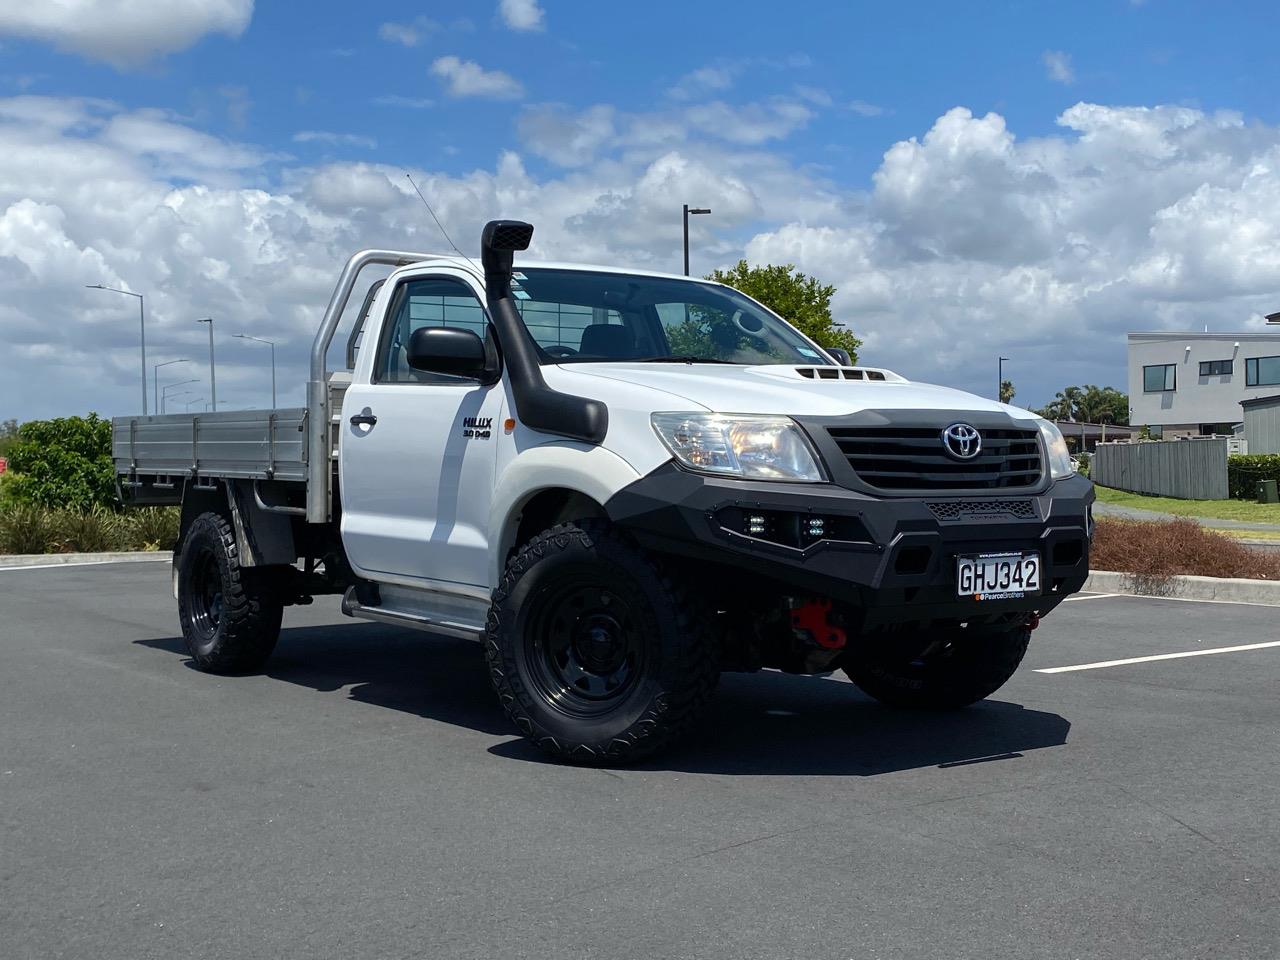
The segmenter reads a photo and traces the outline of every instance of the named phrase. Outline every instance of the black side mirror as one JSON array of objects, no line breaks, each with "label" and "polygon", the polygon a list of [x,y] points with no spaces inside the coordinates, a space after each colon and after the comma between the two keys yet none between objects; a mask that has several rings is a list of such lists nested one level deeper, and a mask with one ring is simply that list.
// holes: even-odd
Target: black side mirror
[{"label": "black side mirror", "polygon": [[845,350],[841,348],[831,348],[824,348],[826,352],[836,360],[841,366],[852,366],[853,364],[849,353]]},{"label": "black side mirror", "polygon": [[462,328],[440,327],[421,327],[411,334],[406,350],[406,359],[409,366],[416,370],[465,377],[483,377],[487,367],[485,346],[481,338],[471,331]]}]

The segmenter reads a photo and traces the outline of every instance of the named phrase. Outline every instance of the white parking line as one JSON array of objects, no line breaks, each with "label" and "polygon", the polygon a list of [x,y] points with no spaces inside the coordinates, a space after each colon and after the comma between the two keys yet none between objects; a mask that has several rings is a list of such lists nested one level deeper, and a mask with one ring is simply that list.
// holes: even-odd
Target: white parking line
[{"label": "white parking line", "polygon": [[1156,655],[1057,667],[1037,669],[1033,672],[1052,674],[1112,667],[1156,661],[1253,650],[1280,647],[1280,640],[1260,643]]},{"label": "white parking line", "polygon": [[1095,600],[1110,598],[1121,596],[1126,596],[1123,594],[1109,593],[1104,594],[1078,595],[1066,598],[1062,602],[1067,602]]}]

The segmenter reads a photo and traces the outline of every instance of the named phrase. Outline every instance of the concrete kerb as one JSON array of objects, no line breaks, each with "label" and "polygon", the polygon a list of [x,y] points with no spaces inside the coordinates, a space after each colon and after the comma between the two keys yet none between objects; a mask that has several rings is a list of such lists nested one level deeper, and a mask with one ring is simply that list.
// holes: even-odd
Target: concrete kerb
[{"label": "concrete kerb", "polygon": [[1128,573],[1092,571],[1082,589],[1087,592],[1127,594],[1178,599],[1244,603],[1280,606],[1280,582],[1263,580],[1193,576],[1143,577]]},{"label": "concrete kerb", "polygon": [[46,554],[0,555],[0,569],[17,569],[31,567],[71,566],[73,565],[171,561],[172,553],[168,551],[135,551],[130,552],[78,553]]}]

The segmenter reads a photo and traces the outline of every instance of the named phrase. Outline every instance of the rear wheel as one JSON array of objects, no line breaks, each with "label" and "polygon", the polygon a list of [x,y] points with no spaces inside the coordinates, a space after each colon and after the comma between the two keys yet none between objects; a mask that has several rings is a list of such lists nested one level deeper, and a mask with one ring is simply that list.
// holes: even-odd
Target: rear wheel
[{"label": "rear wheel", "polygon": [[708,701],[719,674],[717,648],[698,609],[646,555],[603,520],[585,520],[553,527],[523,546],[512,559],[494,596],[488,619],[485,648],[493,685],[510,718],[538,747],[557,758],[586,763],[623,762],[654,753],[689,729]]},{"label": "rear wheel", "polygon": [[1025,624],[997,626],[961,626],[904,635],[892,635],[879,641],[870,641],[868,648],[846,654],[844,668],[850,679],[869,695],[882,702],[895,706],[919,708],[955,708],[965,706],[990,696],[1013,675],[1026,652],[1032,630]]},{"label": "rear wheel", "polygon": [[281,629],[282,609],[275,568],[245,568],[240,565],[235,537],[229,523],[220,515],[212,512],[199,515],[192,523],[183,542],[178,567],[178,601],[180,621],[188,650],[199,669],[219,673],[242,673],[259,669],[273,651]]}]

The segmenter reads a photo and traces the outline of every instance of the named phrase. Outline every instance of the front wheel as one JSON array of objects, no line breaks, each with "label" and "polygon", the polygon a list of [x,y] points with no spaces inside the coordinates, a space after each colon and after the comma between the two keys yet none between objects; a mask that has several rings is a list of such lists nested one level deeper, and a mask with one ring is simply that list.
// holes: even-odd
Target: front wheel
[{"label": "front wheel", "polygon": [[870,696],[889,705],[914,708],[959,708],[989,697],[1013,675],[1027,651],[1031,630],[1027,624],[993,626],[959,626],[868,640],[865,648],[845,654],[844,669],[852,681]]},{"label": "front wheel", "polygon": [[521,732],[541,749],[559,759],[585,763],[624,762],[653,753],[686,732],[706,705],[719,675],[717,648],[696,605],[638,548],[602,520],[585,520],[552,527],[523,546],[513,557],[494,596],[487,622],[485,649],[492,682],[504,708]]},{"label": "front wheel", "polygon": [[182,544],[178,567],[178,607],[183,634],[190,655],[199,669],[216,673],[240,673],[256,670],[267,660],[276,645],[282,622],[282,606],[274,569],[241,567],[235,536],[226,518],[211,512],[202,514],[193,521]]}]

